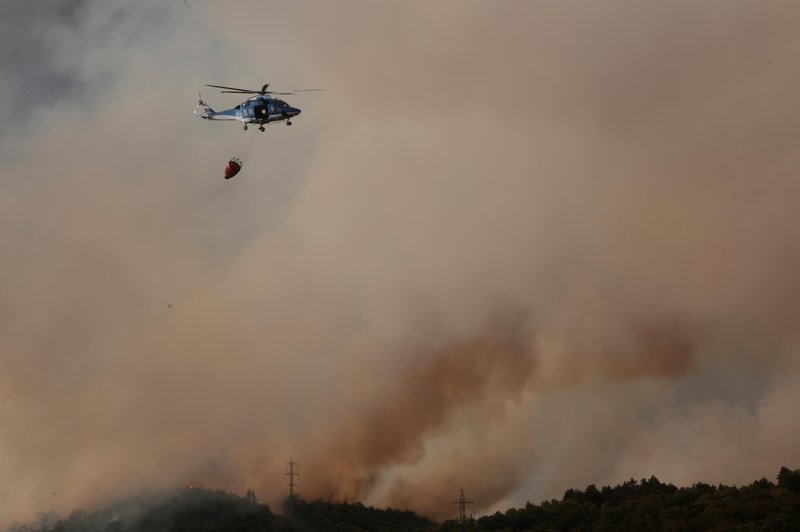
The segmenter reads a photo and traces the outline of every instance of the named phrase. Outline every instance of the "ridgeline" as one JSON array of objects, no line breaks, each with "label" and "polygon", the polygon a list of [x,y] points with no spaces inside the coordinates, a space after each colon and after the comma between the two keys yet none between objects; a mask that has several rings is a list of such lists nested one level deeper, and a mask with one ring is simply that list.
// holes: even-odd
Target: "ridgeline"
[{"label": "ridgeline", "polygon": [[568,489],[561,500],[552,500],[460,522],[453,520],[436,523],[407,510],[374,508],[358,503],[335,503],[320,501],[307,501],[294,497],[286,500],[282,514],[275,514],[249,490],[244,497],[225,492],[194,488],[143,497],[134,497],[93,512],[76,510],[67,519],[60,519],[52,513],[40,513],[35,523],[25,525],[13,524],[7,532],[245,532],[268,531],[299,532],[350,531],[436,531],[451,530],[500,531],[617,531],[621,530],[706,531],[800,530],[800,469],[792,470],[782,467],[777,476],[777,484],[765,479],[740,487],[699,483],[690,487],[678,488],[652,477],[638,481],[632,479],[616,486],[598,488],[591,484],[584,490]]}]

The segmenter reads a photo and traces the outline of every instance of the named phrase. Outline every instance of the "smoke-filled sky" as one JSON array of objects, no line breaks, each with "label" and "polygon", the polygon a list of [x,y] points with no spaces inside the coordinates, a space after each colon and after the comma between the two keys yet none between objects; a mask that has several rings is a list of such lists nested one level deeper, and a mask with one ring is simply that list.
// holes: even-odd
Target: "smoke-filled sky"
[{"label": "smoke-filled sky", "polygon": [[[194,483],[242,492],[249,488],[274,505],[285,492],[284,464],[291,456],[300,463],[300,494],[409,508],[436,518],[447,517],[461,487],[480,513],[561,495],[564,489],[655,475],[664,481],[741,483],[798,465],[800,258],[799,224],[800,106],[800,4],[791,1],[389,0],[184,2],[103,0],[3,1],[0,10],[0,394],[0,516],[0,524],[51,509],[63,514],[135,493]],[[250,137],[236,124],[198,122],[191,113],[204,83],[254,87],[270,82],[276,90],[323,86],[327,91],[286,98],[303,111],[292,127],[268,126],[234,180],[222,179],[224,164]],[[240,98],[203,92],[214,108],[234,106]]]}]

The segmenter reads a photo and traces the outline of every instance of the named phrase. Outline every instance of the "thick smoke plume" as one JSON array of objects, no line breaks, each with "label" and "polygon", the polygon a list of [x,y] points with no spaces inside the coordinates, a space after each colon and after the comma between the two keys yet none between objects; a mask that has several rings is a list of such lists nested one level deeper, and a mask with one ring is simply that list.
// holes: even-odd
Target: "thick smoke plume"
[{"label": "thick smoke plume", "polygon": [[[284,494],[284,464],[291,456],[301,463],[300,495],[409,507],[433,517],[447,517],[461,487],[480,512],[559,495],[566,488],[652,475],[673,483],[744,481],[797,464],[800,433],[791,422],[798,403],[798,169],[800,7],[780,1],[562,2],[497,1],[191,2],[58,1],[51,10],[12,0],[0,9],[0,397],[15,397],[0,404],[0,522],[29,519],[43,509],[65,513],[145,490],[196,484],[255,493],[276,505]],[[224,164],[249,136],[232,124],[199,123],[190,113],[205,82],[256,88],[268,82],[276,89],[323,86],[327,91],[286,98],[304,111],[291,127],[269,127],[234,180],[222,180]],[[236,97],[204,92],[216,108],[240,103]]]},{"label": "thick smoke plume", "polygon": [[447,429],[455,411],[477,403],[501,410],[504,400],[518,399],[534,368],[535,359],[528,351],[528,338],[519,329],[518,316],[502,316],[494,326],[478,337],[442,347],[418,346],[413,350],[420,360],[388,377],[386,385],[379,392],[381,400],[367,407],[360,404],[366,392],[362,389],[353,399],[353,417],[341,419],[337,444],[311,464],[311,471],[325,472],[319,478],[328,485],[313,487],[340,497],[358,497],[372,488],[379,479],[376,474],[391,465],[418,462],[424,454],[424,436]]}]

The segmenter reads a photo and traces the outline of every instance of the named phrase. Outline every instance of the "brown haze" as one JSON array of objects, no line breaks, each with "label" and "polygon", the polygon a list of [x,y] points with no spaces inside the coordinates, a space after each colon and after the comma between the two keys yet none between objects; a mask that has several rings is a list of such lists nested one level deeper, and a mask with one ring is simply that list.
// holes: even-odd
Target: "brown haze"
[{"label": "brown haze", "polygon": [[[274,504],[284,492],[283,464],[292,456],[301,464],[300,494],[408,507],[435,517],[446,516],[461,487],[480,512],[560,495],[565,488],[652,475],[673,483],[747,481],[800,461],[798,362],[800,141],[800,5],[786,1],[484,1],[190,2],[96,2],[64,2],[65,15],[2,13],[9,28],[29,28],[40,48],[25,47],[22,34],[6,33],[0,115],[0,397],[16,397],[0,404],[0,522],[29,518],[39,510],[69,511],[144,490],[195,483],[256,494]],[[257,87],[266,81],[279,88],[323,86],[327,92],[286,98],[304,110],[292,127],[274,126],[260,137],[240,176],[227,183],[220,177],[226,161],[248,136],[233,124],[198,123],[190,113],[203,82]],[[204,94],[218,108],[238,101],[210,91]],[[42,71],[71,83],[37,85]]]}]

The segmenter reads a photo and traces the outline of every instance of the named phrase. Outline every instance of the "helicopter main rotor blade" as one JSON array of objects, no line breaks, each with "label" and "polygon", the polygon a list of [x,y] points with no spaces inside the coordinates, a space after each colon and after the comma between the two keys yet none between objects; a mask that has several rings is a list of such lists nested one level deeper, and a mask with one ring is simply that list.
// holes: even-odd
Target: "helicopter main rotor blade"
[{"label": "helicopter main rotor blade", "polygon": [[284,92],[267,91],[268,84],[264,85],[261,90],[255,90],[208,84],[204,86],[222,89],[226,89],[220,91],[221,93],[244,94],[259,94],[263,95],[267,94],[284,95],[292,95],[301,92],[324,91],[324,89],[315,88],[313,89],[295,89]]},{"label": "helicopter main rotor blade", "polygon": [[284,92],[266,91],[266,94],[285,95],[295,95],[301,92],[324,91],[324,89],[295,89],[288,92]]},{"label": "helicopter main rotor blade", "polygon": [[223,89],[227,89],[231,91],[241,92],[246,93],[260,93],[260,91],[254,90],[244,89],[232,87],[206,84],[205,86],[210,87]]}]

